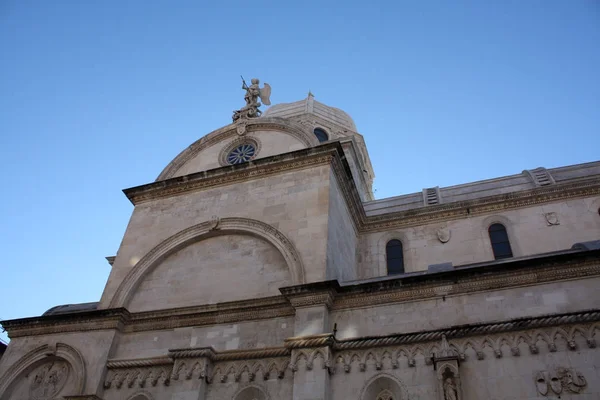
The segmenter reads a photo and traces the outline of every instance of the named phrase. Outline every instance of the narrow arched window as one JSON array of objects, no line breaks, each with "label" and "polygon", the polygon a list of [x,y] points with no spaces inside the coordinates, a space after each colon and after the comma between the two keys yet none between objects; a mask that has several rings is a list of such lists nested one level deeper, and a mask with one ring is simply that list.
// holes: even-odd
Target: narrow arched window
[{"label": "narrow arched window", "polygon": [[320,128],[315,128],[314,131],[314,133],[317,138],[321,143],[329,140],[328,137],[327,133],[322,129]]},{"label": "narrow arched window", "polygon": [[386,246],[386,255],[387,269],[388,275],[395,274],[400,274],[404,273],[403,247],[401,241],[396,239],[393,239],[388,242]]},{"label": "narrow arched window", "polygon": [[513,255],[508,236],[505,226],[496,222],[495,224],[491,225],[488,230],[493,251],[495,259],[499,259],[508,258],[512,257]]}]

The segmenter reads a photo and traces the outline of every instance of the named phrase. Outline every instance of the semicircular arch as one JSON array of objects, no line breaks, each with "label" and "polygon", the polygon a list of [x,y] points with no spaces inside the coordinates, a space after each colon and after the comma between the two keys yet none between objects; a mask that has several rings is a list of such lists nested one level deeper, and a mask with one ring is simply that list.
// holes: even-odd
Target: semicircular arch
[{"label": "semicircular arch", "polygon": [[55,359],[61,359],[67,362],[71,367],[70,371],[73,375],[74,389],[76,393],[69,394],[79,395],[84,393],[86,376],[86,371],[84,359],[78,350],[64,343],[57,343],[54,345],[45,344],[34,349],[19,359],[0,379],[0,398],[4,398],[5,394],[13,385],[21,375],[29,373],[45,361]]},{"label": "semicircular arch", "polygon": [[[162,181],[174,177],[179,169],[203,150],[220,142],[227,139],[238,135],[237,130],[238,123],[234,123],[216,130],[206,135],[192,144],[175,157],[163,170],[155,181]],[[317,146],[319,143],[318,139],[302,125],[299,123],[275,117],[262,117],[245,121],[247,133],[260,130],[275,130],[290,135],[294,137],[307,147]]]},{"label": "semicircular arch", "polygon": [[245,234],[257,237],[264,240],[274,246],[283,256],[290,271],[293,285],[305,283],[304,268],[300,255],[291,241],[282,233],[270,225],[257,220],[242,218],[224,218],[216,220],[204,222],[185,229],[171,236],[153,248],[132,268],[118,288],[110,303],[110,307],[126,307],[137,287],[145,276],[170,255],[192,243],[211,237],[230,234]]}]

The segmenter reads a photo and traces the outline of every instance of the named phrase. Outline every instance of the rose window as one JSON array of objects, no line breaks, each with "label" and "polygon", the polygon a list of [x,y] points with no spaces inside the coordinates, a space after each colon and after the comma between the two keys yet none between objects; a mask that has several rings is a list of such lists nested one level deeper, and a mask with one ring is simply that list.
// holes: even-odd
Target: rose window
[{"label": "rose window", "polygon": [[229,153],[227,157],[227,162],[230,164],[238,164],[250,161],[254,158],[256,151],[255,147],[251,144],[247,143],[238,146]]}]

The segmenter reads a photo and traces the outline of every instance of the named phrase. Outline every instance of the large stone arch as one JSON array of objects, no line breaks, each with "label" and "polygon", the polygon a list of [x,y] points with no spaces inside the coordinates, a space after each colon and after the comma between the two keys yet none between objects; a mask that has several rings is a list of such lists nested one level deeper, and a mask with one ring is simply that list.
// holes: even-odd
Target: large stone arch
[{"label": "large stone arch", "polygon": [[165,258],[190,244],[210,237],[231,234],[245,234],[254,236],[264,240],[274,246],[283,256],[290,271],[293,285],[305,283],[304,267],[299,254],[291,241],[275,228],[261,221],[243,218],[224,218],[204,222],[185,229],[168,238],[149,251],[131,270],[120,285],[110,303],[110,307],[126,307],[142,278],[160,264]]},{"label": "large stone arch", "polygon": [[17,382],[18,378],[28,374],[36,368],[48,361],[59,360],[67,362],[70,366],[69,374],[73,374],[74,389],[75,393],[66,393],[69,395],[84,395],[86,376],[86,369],[84,360],[79,351],[69,345],[62,343],[51,344],[45,344],[34,349],[18,360],[0,379],[0,399],[4,400],[6,395]]},{"label": "large stone arch", "polygon": [[[193,158],[203,150],[219,142],[239,135],[237,128],[240,123],[235,123],[216,130],[203,137],[192,144],[173,159],[157,177],[156,181],[165,180],[174,177],[179,169],[187,162]],[[251,119],[245,122],[245,133],[261,130],[269,130],[281,132],[294,137],[307,147],[311,147],[319,145],[318,139],[304,126],[299,123],[275,117],[262,117],[255,119]]]},{"label": "large stone arch", "polygon": [[387,399],[400,400],[408,400],[408,392],[404,384],[394,376],[386,373],[381,373],[374,376],[367,381],[360,393],[359,400],[376,400],[382,392],[389,395],[384,397]]}]

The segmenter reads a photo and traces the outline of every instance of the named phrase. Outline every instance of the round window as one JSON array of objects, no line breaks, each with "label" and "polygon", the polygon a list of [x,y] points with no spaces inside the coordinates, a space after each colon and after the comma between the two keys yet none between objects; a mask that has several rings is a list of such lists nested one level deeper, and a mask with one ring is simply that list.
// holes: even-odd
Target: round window
[{"label": "round window", "polygon": [[227,157],[227,162],[230,164],[238,164],[242,163],[247,162],[253,159],[256,152],[255,148],[252,144],[247,143],[240,145],[231,151],[230,152]]}]

